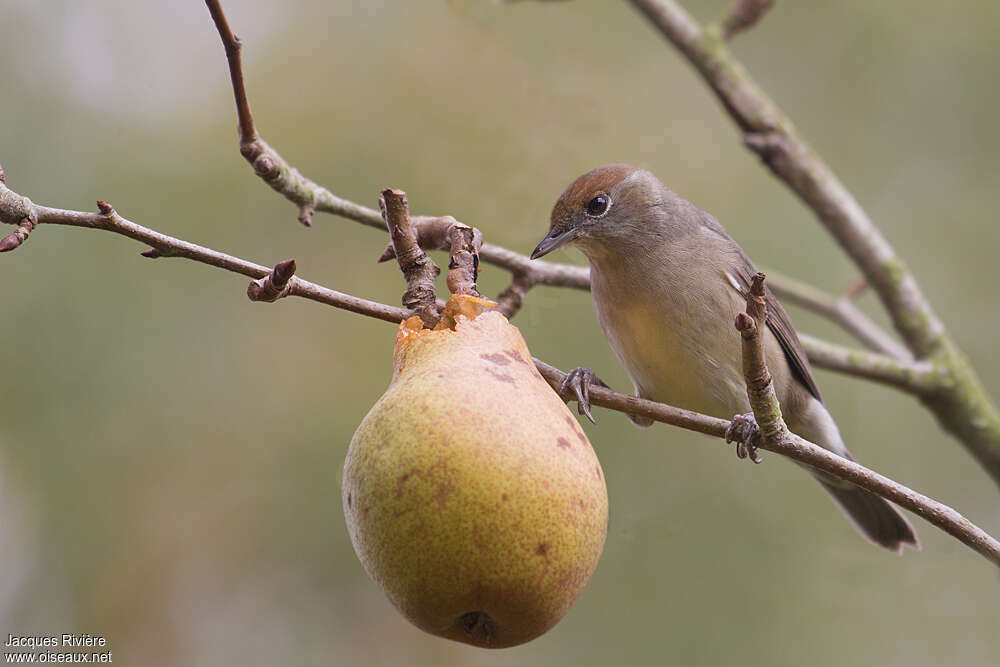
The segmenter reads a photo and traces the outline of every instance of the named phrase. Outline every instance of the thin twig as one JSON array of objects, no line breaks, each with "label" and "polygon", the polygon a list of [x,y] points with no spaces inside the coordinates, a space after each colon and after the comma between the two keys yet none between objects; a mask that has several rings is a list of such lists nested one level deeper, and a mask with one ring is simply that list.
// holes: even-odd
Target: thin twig
[{"label": "thin twig", "polygon": [[723,39],[729,40],[738,33],[751,27],[762,17],[765,12],[773,6],[775,0],[737,0],[723,20],[721,26]]},{"label": "thin twig", "polygon": [[[592,404],[622,413],[643,416],[656,421],[715,437],[724,438],[730,422],[722,419],[615,391],[594,383],[589,386],[589,396]],[[533,358],[536,367],[551,387],[559,393],[567,374],[539,359]],[[566,401],[575,400],[576,396],[570,389],[560,396]]]},{"label": "thin twig", "polygon": [[[813,286],[773,270],[767,268],[768,283],[772,291],[782,302],[797,305],[836,323],[872,350],[886,354],[897,359],[907,361],[912,360],[913,356],[908,349],[875,323],[853,303],[853,292],[840,296],[835,296]],[[810,352],[810,361],[814,360]]]},{"label": "thin twig", "polygon": [[[450,293],[474,296],[481,296],[476,289],[476,280],[479,269],[479,254],[483,241],[482,233],[477,229],[458,221],[452,215],[444,216],[416,216],[411,218],[410,224],[416,236],[416,243],[422,250],[448,250],[450,255],[449,270],[447,281]],[[379,257],[378,262],[387,261],[396,257],[394,242],[390,241]]]},{"label": "thin twig", "polygon": [[385,188],[379,201],[379,205],[394,248],[394,254],[407,284],[407,288],[403,295],[403,306],[419,314],[425,325],[430,329],[436,324],[440,317],[436,302],[435,282],[440,270],[430,259],[418,243],[416,231],[411,223],[405,191]]},{"label": "thin twig", "polygon": [[38,222],[30,217],[25,217],[20,222],[15,230],[7,235],[0,239],[0,252],[8,252],[13,250],[20,246],[27,238]]},{"label": "thin twig", "polygon": [[205,0],[224,46],[229,64],[230,76],[236,102],[240,136],[240,152],[253,168],[256,174],[275,190],[297,205],[299,209],[298,220],[306,226],[311,226],[313,212],[321,211],[350,218],[376,228],[382,228],[383,224],[377,211],[342,199],[302,175],[260,137],[253,120],[246,90],[241,61],[242,44],[230,28],[219,0]]},{"label": "thin twig", "polygon": [[242,44],[238,36],[233,33],[218,0],[205,0],[223,43],[228,61],[238,117],[240,140],[241,145],[248,144],[258,139],[246,91],[241,56]]},{"label": "thin twig", "polygon": [[863,276],[859,276],[856,280],[851,283],[843,292],[841,297],[853,301],[859,299],[867,290],[869,286],[867,281]]},{"label": "thin twig", "polygon": [[[29,199],[14,194],[0,182],[0,222],[6,222],[4,202],[17,201],[22,204],[29,202],[29,213],[34,214],[38,225],[62,225],[103,230],[131,238],[147,245],[155,252],[143,251],[145,257],[180,257],[219,268],[255,279],[263,278],[271,274],[272,270],[264,266],[146,228],[121,216],[104,201],[98,213],[60,209],[31,204]],[[415,313],[403,308],[389,306],[332,290],[297,277],[290,277],[288,294],[390,322],[398,322]],[[26,213],[23,209],[15,209],[14,215]]]},{"label": "thin twig", "polygon": [[520,309],[523,305],[527,292],[531,289],[532,284],[523,274],[515,273],[512,277],[510,285],[500,292],[497,299],[498,305],[497,309],[501,312],[509,319],[513,317]]},{"label": "thin twig", "polygon": [[838,345],[800,332],[800,341],[808,351],[809,362],[816,366],[855,377],[872,380],[919,396],[932,394],[946,382],[946,378],[933,363],[926,361],[902,361],[887,355]]},{"label": "thin twig", "polygon": [[[446,215],[444,216],[411,216],[411,224],[414,230],[419,246],[425,250],[451,250],[451,230],[456,225],[467,226],[457,220],[452,216]],[[387,261],[396,257],[394,248],[391,239],[378,259],[379,262]],[[482,245],[481,233],[478,240],[478,245]]]}]

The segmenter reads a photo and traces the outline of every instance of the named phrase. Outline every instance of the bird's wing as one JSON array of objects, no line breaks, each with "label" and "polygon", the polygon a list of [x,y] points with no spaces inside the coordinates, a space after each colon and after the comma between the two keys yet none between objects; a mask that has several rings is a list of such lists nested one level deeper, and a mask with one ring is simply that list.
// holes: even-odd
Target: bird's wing
[{"label": "bird's wing", "polygon": [[[821,395],[812,373],[806,353],[787,314],[768,286],[765,283],[765,292],[767,311],[766,324],[778,341],[795,376],[809,391],[816,399],[822,401]],[[738,288],[744,299],[749,291],[753,275],[757,272],[751,261],[742,250],[738,249],[739,261],[734,262],[736,268],[734,277],[738,284]]]},{"label": "bird's wing", "polygon": [[[787,314],[765,282],[766,311],[767,309],[766,324],[778,341],[792,370],[793,374],[817,400],[822,401],[821,394],[814,378],[804,349]],[[736,241],[731,238],[722,226],[714,217],[692,205],[704,228],[724,241],[724,252],[732,253],[733,259],[728,264],[734,267],[734,275],[730,275],[734,286],[745,300],[750,288],[752,278],[757,271],[752,262]]]}]

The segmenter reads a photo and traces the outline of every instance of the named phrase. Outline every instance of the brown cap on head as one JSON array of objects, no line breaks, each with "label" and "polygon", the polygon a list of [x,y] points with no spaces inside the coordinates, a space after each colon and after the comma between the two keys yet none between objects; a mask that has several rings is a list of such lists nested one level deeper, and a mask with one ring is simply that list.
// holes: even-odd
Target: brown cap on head
[{"label": "brown cap on head", "polygon": [[583,209],[590,200],[599,193],[607,193],[614,185],[640,169],[632,165],[624,164],[611,164],[599,167],[588,172],[578,178],[564,191],[555,204],[551,216],[551,223],[555,225],[572,213]]},{"label": "brown cap on head", "polygon": [[[611,205],[610,193],[615,186],[639,170],[636,166],[625,164],[612,164],[599,167],[577,178],[562,194],[556,202],[551,215],[549,233],[536,247],[531,255],[532,260],[541,257],[558,248],[572,242],[584,234],[584,227],[580,224],[581,215],[588,214],[593,218],[603,217]],[[598,207],[603,206],[603,210],[588,212],[588,206],[591,202]]]}]

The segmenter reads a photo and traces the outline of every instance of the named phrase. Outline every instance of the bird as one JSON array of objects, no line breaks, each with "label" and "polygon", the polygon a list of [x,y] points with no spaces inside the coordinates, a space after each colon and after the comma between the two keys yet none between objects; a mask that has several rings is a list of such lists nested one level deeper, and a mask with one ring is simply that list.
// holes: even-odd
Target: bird
[{"label": "bird", "polygon": [[[564,246],[577,247],[589,261],[592,298],[598,322],[607,342],[632,381],[636,396],[725,419],[734,418],[735,439],[742,441],[744,457],[755,428],[743,375],[739,337],[732,324],[736,315],[745,309],[746,296],[756,269],[747,254],[714,217],[672,191],[651,172],[628,164],[610,164],[593,169],[573,181],[557,200],[552,211],[548,233],[530,255],[533,260]],[[806,354],[787,313],[769,289],[765,288],[767,313],[764,340],[766,358],[786,424],[792,432],[844,458],[854,460],[822,398]],[[818,470],[807,468],[866,540],[900,554],[904,545],[919,549],[919,541],[911,524],[896,507],[877,495]],[[575,387],[580,408],[589,414],[588,384],[603,383],[589,368],[573,370],[566,380]],[[651,420],[631,417],[640,427],[652,424]],[[759,462],[751,446],[749,456]]]}]

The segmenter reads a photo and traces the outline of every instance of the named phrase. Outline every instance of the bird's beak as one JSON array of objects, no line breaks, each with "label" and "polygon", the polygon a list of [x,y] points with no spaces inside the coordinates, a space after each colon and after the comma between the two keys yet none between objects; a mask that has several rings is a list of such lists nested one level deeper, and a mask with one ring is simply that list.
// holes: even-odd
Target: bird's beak
[{"label": "bird's beak", "polygon": [[567,230],[552,230],[536,247],[531,254],[530,259],[536,259],[545,255],[573,240],[579,236],[579,228],[574,227]]}]

